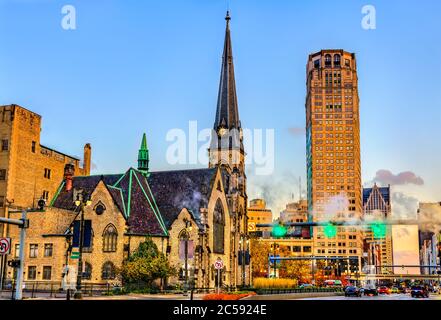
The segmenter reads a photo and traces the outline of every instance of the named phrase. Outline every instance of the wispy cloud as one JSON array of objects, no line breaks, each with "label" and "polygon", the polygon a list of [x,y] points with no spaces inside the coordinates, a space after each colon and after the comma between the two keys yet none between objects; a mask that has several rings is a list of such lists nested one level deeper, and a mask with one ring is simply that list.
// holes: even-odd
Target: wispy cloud
[{"label": "wispy cloud", "polygon": [[393,185],[404,185],[409,184],[420,185],[424,185],[424,180],[411,171],[407,171],[395,174],[388,170],[383,169],[377,171],[374,179],[372,180],[375,182],[386,185],[388,184]]},{"label": "wispy cloud", "polygon": [[289,133],[296,137],[301,137],[305,136],[306,132],[306,131],[305,127],[291,127],[289,128],[288,129]]}]

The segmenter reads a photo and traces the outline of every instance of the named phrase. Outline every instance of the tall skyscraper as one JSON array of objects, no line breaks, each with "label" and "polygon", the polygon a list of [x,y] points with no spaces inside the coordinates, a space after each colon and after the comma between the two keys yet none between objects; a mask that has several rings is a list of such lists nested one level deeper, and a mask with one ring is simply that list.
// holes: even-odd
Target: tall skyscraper
[{"label": "tall skyscraper", "polygon": [[[313,221],[337,221],[354,219],[362,216],[360,137],[358,82],[355,54],[340,50],[323,50],[309,56],[307,66],[306,128],[307,142],[307,183],[309,219]],[[350,257],[360,264],[363,244],[361,229],[350,226],[343,226],[335,229],[331,227],[313,227],[314,251],[315,255],[348,258],[343,261],[343,272],[351,269],[346,267]]]}]

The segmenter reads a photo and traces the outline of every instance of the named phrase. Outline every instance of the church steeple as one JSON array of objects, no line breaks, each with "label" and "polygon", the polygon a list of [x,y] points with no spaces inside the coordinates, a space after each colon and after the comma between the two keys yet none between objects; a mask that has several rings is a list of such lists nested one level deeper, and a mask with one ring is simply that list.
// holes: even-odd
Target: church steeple
[{"label": "church steeple", "polygon": [[239,116],[236,89],[232,48],[232,44],[230,30],[230,22],[231,18],[228,10],[226,16],[226,27],[224,44],[219,88],[215,121],[209,151],[209,164],[211,168],[220,165],[227,166],[232,170],[236,168],[244,174],[244,159],[245,155],[242,130]]},{"label": "church steeple", "polygon": [[230,34],[230,22],[231,18],[228,10],[225,18],[226,22],[226,29],[223,54],[219,89],[217,106],[216,117],[214,125],[214,130],[218,131],[220,128],[227,129],[239,129],[241,126],[239,118],[238,107],[235,82],[233,58],[231,37]]},{"label": "church steeple", "polygon": [[149,153],[147,145],[147,140],[145,132],[142,139],[141,146],[138,153],[138,170],[142,172],[147,176],[149,175]]}]

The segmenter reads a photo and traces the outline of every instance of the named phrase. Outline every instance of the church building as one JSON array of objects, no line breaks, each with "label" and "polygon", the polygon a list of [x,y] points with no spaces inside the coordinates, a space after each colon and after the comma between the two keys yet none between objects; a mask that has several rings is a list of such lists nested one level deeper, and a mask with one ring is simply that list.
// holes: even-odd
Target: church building
[{"label": "church building", "polygon": [[[226,15],[226,30],[217,107],[212,140],[209,151],[209,168],[171,171],[150,171],[149,154],[145,133],[138,154],[138,168],[128,168],[124,173],[89,176],[76,176],[73,164],[66,165],[63,179],[45,212],[29,212],[30,227],[27,232],[24,267],[24,282],[61,281],[63,268],[67,265],[76,265],[79,261],[72,258],[72,239],[73,227],[79,216],[75,200],[81,197],[90,197],[91,203],[84,209],[84,219],[92,230],[90,244],[82,250],[84,281],[94,283],[120,282],[117,271],[132,252],[149,236],[158,248],[179,271],[178,276],[166,280],[168,285],[179,285],[193,279],[197,288],[213,288],[219,285],[233,287],[251,285],[251,258],[248,233],[245,163],[242,129],[239,117],[230,31],[230,15]],[[215,261],[223,261],[223,268],[219,273],[215,268]],[[18,244],[18,230],[12,236],[14,243]],[[12,257],[19,252],[17,245]],[[12,270],[8,269],[8,276],[12,277]]]}]

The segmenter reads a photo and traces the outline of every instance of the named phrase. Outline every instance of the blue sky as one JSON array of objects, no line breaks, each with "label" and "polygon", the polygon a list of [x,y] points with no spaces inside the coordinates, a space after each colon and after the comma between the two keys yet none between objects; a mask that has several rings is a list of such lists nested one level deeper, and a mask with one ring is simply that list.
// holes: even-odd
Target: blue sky
[{"label": "blue sky", "polygon": [[[169,143],[165,139],[167,131],[174,128],[187,129],[189,120],[197,120],[199,128],[210,128],[214,120],[225,25],[224,16],[227,5],[225,0],[165,0],[161,1],[115,0],[64,1],[48,0],[0,0],[0,104],[16,103],[43,115],[42,143],[70,154],[81,156],[84,143],[92,143],[95,173],[120,172],[136,164],[137,151],[143,131],[148,135],[152,170],[182,168],[169,166],[164,159]],[[300,175],[305,189],[305,136],[290,134],[289,128],[304,128],[305,68],[308,54],[324,48],[341,48],[356,53],[358,61],[361,119],[362,174],[364,182],[371,181],[377,170],[386,169],[395,174],[409,170],[424,179],[424,186],[408,185],[396,186],[396,190],[423,201],[441,201],[441,149],[438,144],[441,133],[441,3],[437,1],[359,1],[355,0],[315,1],[274,0],[270,1],[231,0],[229,5],[232,17],[231,24],[240,114],[243,126],[249,128],[275,129],[275,172],[272,179],[255,177],[249,172],[249,197],[266,195],[268,190],[280,189],[278,198],[270,201],[276,214],[293,193],[298,194],[297,180]],[[377,12],[377,29],[368,31],[361,28],[361,8],[368,3],[374,5]],[[77,30],[68,31],[61,29],[61,9],[67,3],[76,7]]]}]

